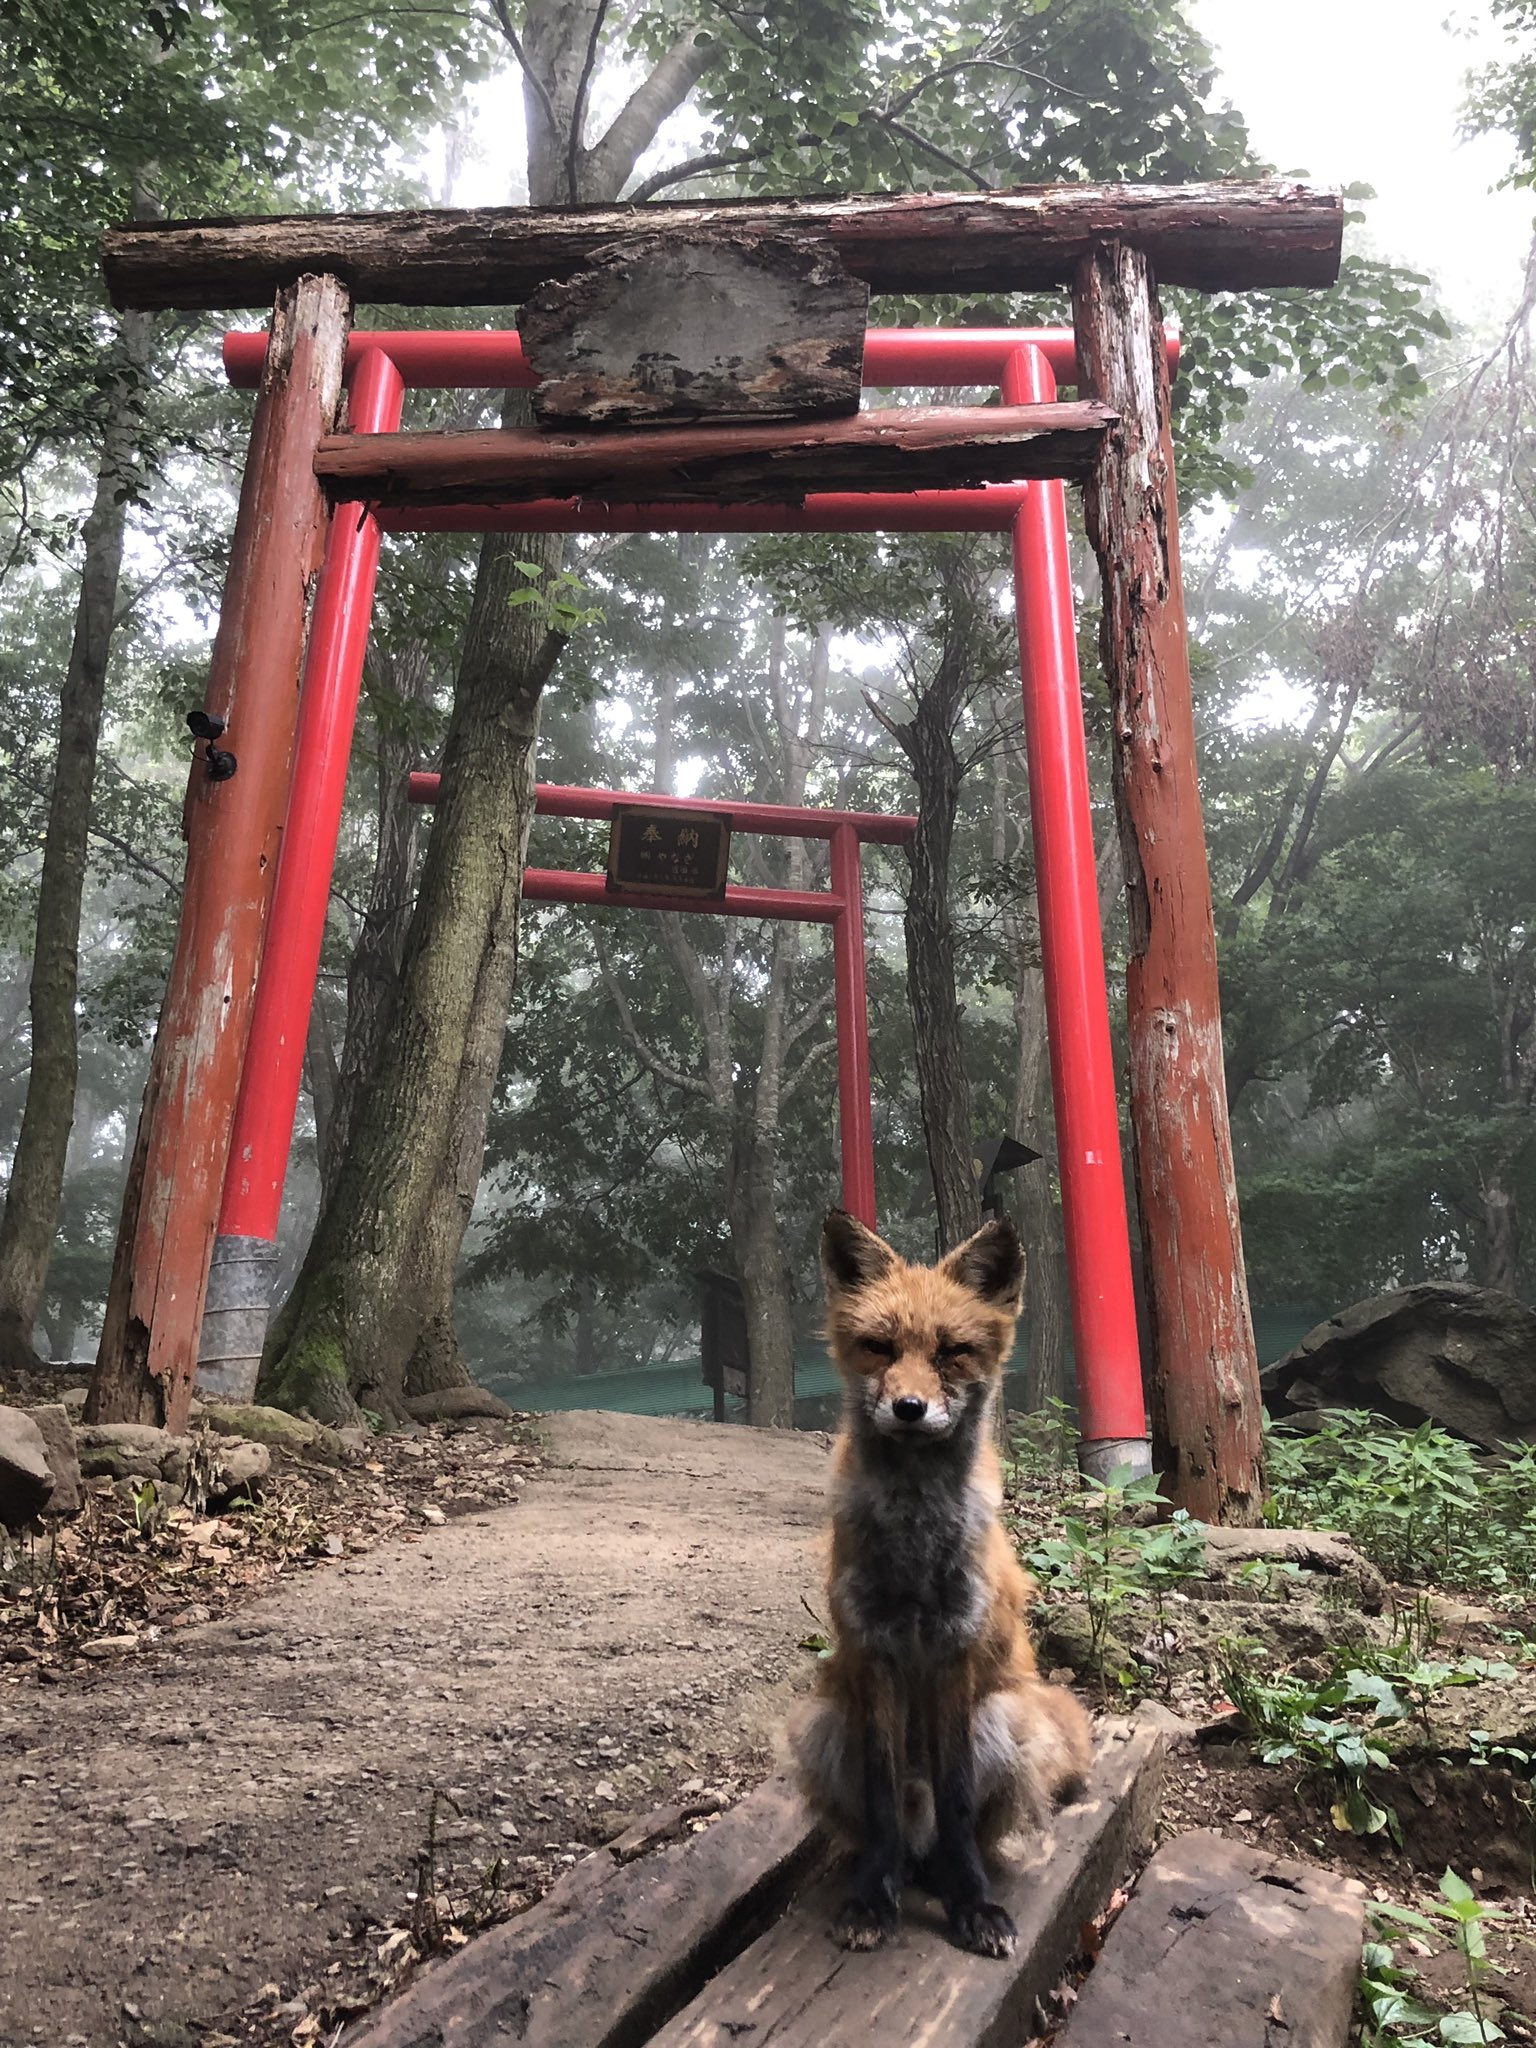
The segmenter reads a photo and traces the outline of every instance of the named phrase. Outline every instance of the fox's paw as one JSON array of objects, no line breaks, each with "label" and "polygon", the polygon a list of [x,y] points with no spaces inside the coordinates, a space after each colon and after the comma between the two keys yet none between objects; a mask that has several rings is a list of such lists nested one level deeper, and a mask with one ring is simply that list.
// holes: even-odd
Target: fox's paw
[{"label": "fox's paw", "polygon": [[974,1953],[995,1958],[1005,1958],[1014,1955],[1017,1942],[1017,1929],[1010,1915],[1000,1904],[982,1901],[974,1904],[951,1908],[949,1916],[953,1933],[958,1945]]},{"label": "fox's paw", "polygon": [[899,1926],[899,1910],[893,1902],[883,1901],[873,1903],[853,1897],[845,1902],[834,1918],[832,1932],[833,1940],[844,1949],[862,1951],[878,1949],[894,1936]]}]

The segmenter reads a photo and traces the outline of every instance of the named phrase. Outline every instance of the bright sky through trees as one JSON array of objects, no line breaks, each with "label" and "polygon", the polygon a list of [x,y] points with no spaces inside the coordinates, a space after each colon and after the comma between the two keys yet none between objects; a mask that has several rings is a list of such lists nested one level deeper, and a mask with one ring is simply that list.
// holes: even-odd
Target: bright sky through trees
[{"label": "bright sky through trees", "polygon": [[1510,166],[1510,146],[1500,137],[1463,141],[1459,132],[1465,72],[1502,54],[1483,8],[1441,0],[1288,0],[1283,8],[1258,7],[1253,0],[1196,0],[1191,13],[1216,50],[1226,91],[1247,118],[1256,146],[1282,170],[1301,170],[1318,183],[1368,183],[1379,195],[1367,208],[1368,234],[1377,253],[1431,272],[1440,280],[1448,306],[1463,319],[1492,321],[1506,315],[1519,290],[1534,208],[1529,193],[1490,190]]}]

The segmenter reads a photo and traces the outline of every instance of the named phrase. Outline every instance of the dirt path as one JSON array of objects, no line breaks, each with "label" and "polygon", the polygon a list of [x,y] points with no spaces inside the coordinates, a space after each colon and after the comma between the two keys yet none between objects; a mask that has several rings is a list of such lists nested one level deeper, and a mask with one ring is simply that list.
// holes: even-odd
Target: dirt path
[{"label": "dirt path", "polygon": [[547,1419],[548,1466],[517,1507],[473,1515],[320,1573],[91,1675],[0,1699],[0,2048],[106,2048],[319,2038],[318,2011],[338,2009],[406,1915],[435,1787],[459,1810],[438,1802],[437,1888],[454,1897],[500,1856],[505,1885],[539,1891],[555,1869],[693,1779],[729,1792],[765,1769],[789,1692],[809,1679],[803,1594],[815,1599],[825,1457],[823,1440],[629,1416],[570,1414]]}]

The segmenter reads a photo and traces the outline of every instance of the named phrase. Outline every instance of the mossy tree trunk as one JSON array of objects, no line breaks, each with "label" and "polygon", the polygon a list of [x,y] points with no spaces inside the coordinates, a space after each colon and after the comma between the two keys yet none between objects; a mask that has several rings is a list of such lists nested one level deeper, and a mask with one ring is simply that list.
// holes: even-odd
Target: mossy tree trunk
[{"label": "mossy tree trunk", "polygon": [[[442,781],[392,1015],[374,1075],[354,1110],[346,1151],[292,1296],[274,1328],[263,1373],[265,1397],[328,1421],[352,1419],[361,1406],[395,1417],[403,1413],[408,1367],[444,1300],[436,1275],[446,1266],[448,1290],[459,1246],[444,1244],[444,1184],[459,1173],[467,1146],[478,1160],[489,1102],[482,1060],[465,1058],[494,1015],[504,1024],[515,974],[517,910],[533,797],[538,701],[563,643],[542,621],[539,607],[509,604],[523,580],[512,564],[519,559],[557,567],[562,543],[557,536],[521,536],[512,549],[497,535],[484,543],[442,766]],[[477,1123],[471,1094],[484,1088]]]}]

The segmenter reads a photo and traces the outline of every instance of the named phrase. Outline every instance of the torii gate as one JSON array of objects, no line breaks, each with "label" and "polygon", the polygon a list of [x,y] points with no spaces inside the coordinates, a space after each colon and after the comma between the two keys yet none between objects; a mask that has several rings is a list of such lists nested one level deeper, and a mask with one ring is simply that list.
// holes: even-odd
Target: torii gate
[{"label": "torii gate", "polygon": [[[1113,761],[1130,908],[1131,1105],[1153,1342],[1154,1425],[1176,1499],[1209,1519],[1252,1518],[1260,1502],[1259,1407],[1222,1073],[1213,920],[1198,794],[1169,426],[1167,353],[1153,277],[1208,290],[1333,282],[1343,217],[1339,196],[1277,182],[1208,187],[1039,187],[1011,193],[168,223],[117,230],[107,237],[107,276],[121,308],[274,304],[271,337],[230,337],[230,375],[260,386],[206,708],[220,729],[198,749],[186,803],[188,862],[180,932],[141,1114],[92,1402],[98,1414],[142,1414],[145,1387],[174,1425],[189,1401],[216,1222],[239,1253],[242,1187],[254,1162],[286,1159],[381,530],[1012,530],[1019,605],[1031,795],[1085,1470],[1149,1466],[1131,1286],[1060,479],[1083,479],[1104,588],[1103,654],[1113,708]],[[600,252],[723,227],[736,237],[788,233],[834,253],[874,290],[1014,291],[1073,284],[1075,331],[869,331],[865,383],[996,383],[1001,405],[864,412],[846,420],[548,435],[537,430],[432,436],[397,431],[406,383],[508,385],[533,381],[512,334],[350,334],[351,296],[401,303],[504,304],[582,270]],[[218,780],[208,751],[225,732],[239,772]],[[346,378],[351,431],[332,433]],[[1092,395],[1057,404],[1058,376]]]}]

